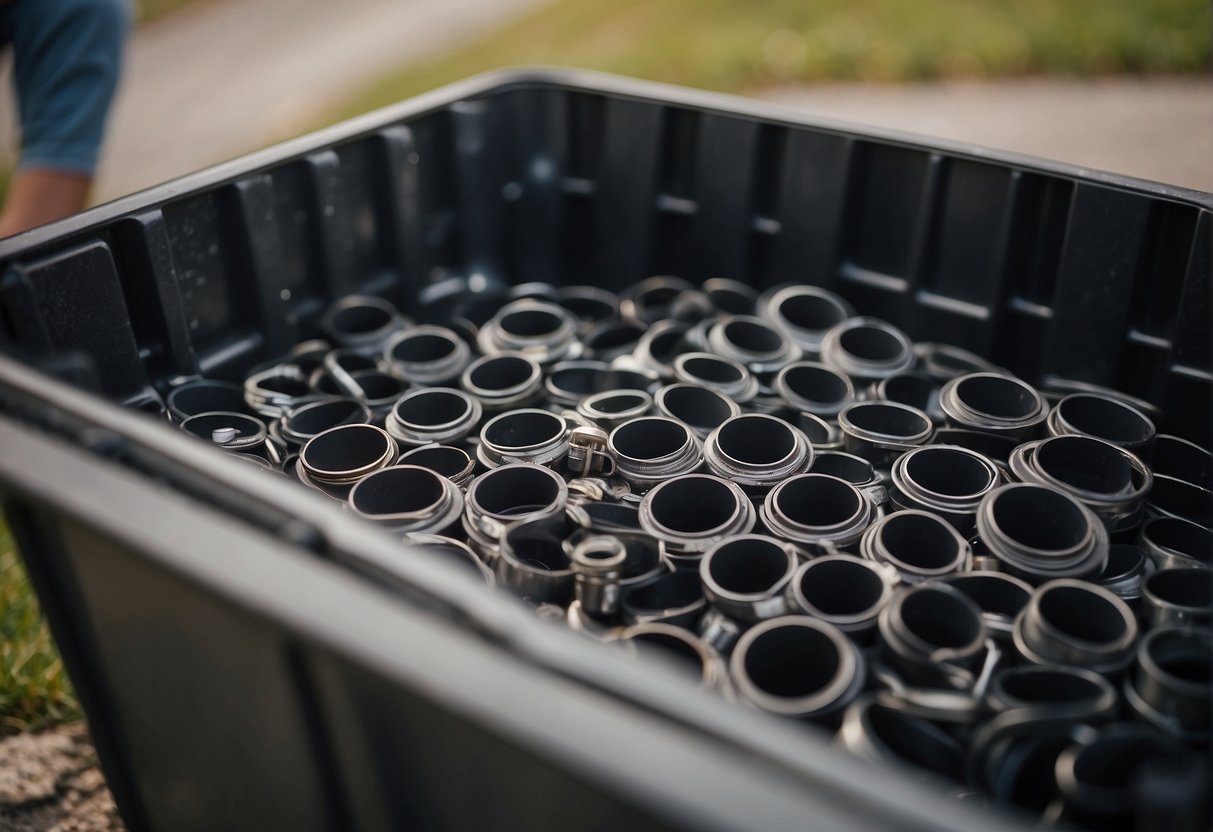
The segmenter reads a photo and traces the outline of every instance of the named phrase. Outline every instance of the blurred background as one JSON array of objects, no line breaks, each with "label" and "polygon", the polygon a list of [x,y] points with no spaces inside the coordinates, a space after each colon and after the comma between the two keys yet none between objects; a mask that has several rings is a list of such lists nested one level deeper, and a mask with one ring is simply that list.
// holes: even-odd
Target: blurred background
[{"label": "blurred background", "polygon": [[[773,100],[805,112],[981,144],[1213,191],[1213,84],[1210,80],[1210,3],[1204,0],[561,0],[136,0],[139,21],[128,48],[123,83],[114,109],[94,201],[104,201],[485,70],[525,63],[575,66]],[[11,165],[17,142],[10,98],[0,99],[0,166]]]}]

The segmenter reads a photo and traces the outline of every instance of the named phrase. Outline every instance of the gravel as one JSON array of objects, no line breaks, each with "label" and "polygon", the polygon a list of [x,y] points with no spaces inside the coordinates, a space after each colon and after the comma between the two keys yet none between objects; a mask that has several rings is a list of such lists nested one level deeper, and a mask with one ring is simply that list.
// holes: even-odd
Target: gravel
[{"label": "gravel", "polygon": [[0,832],[118,832],[124,828],[97,764],[96,756],[83,722],[34,734],[19,734],[0,740]]}]

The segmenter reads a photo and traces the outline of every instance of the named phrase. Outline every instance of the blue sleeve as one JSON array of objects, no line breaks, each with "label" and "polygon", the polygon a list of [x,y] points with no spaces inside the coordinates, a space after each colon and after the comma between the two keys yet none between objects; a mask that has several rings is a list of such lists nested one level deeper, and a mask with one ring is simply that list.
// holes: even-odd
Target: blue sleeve
[{"label": "blue sleeve", "polygon": [[21,126],[21,169],[40,168],[89,174],[95,169],[107,114],[119,77],[123,44],[130,26],[131,13],[128,0],[20,0],[11,8],[10,31],[14,62],[14,76]]}]

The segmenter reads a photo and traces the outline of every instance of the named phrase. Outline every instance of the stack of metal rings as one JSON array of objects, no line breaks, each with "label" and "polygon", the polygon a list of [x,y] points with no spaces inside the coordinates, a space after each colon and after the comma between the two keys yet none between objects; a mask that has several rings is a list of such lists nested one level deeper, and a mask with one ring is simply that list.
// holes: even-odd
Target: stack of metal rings
[{"label": "stack of metal rings", "polygon": [[455,302],[446,323],[415,325],[382,298],[343,298],[320,318],[320,335],[239,379],[191,379],[169,392],[165,409],[173,424],[264,471],[282,471],[417,549],[426,549],[626,655],[657,654],[694,684],[728,700],[835,732],[838,746],[947,785],[957,794],[1026,810],[1044,821],[1123,829],[1171,816],[1206,824],[1213,660],[1213,455],[1188,439],[1159,433],[1162,411],[1131,396],[1055,379],[1043,390],[954,345],[912,342],[893,322],[857,315],[850,302],[820,287],[778,286],[763,293],[728,279],[700,285],[661,275],[617,295],[594,287],[525,286]]}]

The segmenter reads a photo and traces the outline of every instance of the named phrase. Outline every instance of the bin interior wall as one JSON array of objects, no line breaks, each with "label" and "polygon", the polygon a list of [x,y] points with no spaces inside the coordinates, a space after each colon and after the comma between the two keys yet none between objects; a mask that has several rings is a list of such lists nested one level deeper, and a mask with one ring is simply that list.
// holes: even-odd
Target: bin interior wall
[{"label": "bin interior wall", "polygon": [[3,331],[18,346],[84,350],[97,357],[103,390],[122,399],[194,372],[231,379],[315,332],[325,304],[351,291],[379,294],[424,318],[441,319],[449,301],[464,292],[519,282],[588,283],[618,289],[652,274],[736,278],[760,287],[787,282],[817,284],[840,292],[865,313],[885,318],[920,340],[948,341],[984,355],[1036,384],[1061,379],[1111,386],[1157,403],[1170,418],[1161,428],[1207,441],[1210,405],[1210,206],[1039,167],[1023,158],[951,150],[804,124],[556,83],[520,82],[483,92],[308,152],[285,155],[242,175],[183,190],[162,187],[126,210],[97,209],[98,223],[2,261]]}]

